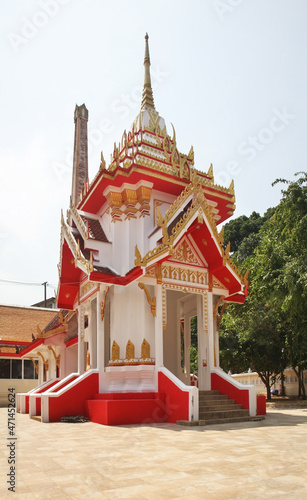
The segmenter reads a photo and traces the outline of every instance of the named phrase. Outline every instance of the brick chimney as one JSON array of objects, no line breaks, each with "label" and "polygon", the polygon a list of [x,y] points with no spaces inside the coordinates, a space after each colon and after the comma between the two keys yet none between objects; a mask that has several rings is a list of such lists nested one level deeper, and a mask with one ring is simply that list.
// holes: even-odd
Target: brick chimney
[{"label": "brick chimney", "polygon": [[76,207],[80,201],[80,200],[84,185],[84,183],[88,183],[88,148],[87,133],[88,111],[84,103],[80,106],[76,105],[74,115],[75,128],[74,147],[73,170],[72,184],[71,205]]}]

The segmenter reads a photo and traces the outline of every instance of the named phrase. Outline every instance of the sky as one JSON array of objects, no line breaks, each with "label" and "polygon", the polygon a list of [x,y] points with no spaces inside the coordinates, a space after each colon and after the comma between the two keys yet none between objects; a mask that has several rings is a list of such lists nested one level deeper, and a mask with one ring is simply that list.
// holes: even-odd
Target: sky
[{"label": "sky", "polygon": [[58,265],[60,254],[60,218],[69,206],[71,185],[75,105],[85,103],[89,111],[89,178],[93,179],[99,168],[101,150],[108,164],[114,142],[119,142],[125,129],[129,129],[140,108],[143,79],[144,37],[148,31],[151,63],[151,75],[156,109],[165,120],[170,135],[174,124],[179,152],[188,153],[193,144],[196,169],[207,172],[212,162],[216,184],[227,186],[234,180],[237,207],[234,217],[258,212],[262,215],[268,208],[279,204],[282,185],[270,186],[276,178],[294,179],[295,172],[306,171],[307,89],[307,0],[157,0],[150,2],[133,0],[0,0],[0,108],[1,112],[0,127],[0,304],[31,305],[45,298],[42,282],[47,282],[48,297],[53,296],[58,282]]}]

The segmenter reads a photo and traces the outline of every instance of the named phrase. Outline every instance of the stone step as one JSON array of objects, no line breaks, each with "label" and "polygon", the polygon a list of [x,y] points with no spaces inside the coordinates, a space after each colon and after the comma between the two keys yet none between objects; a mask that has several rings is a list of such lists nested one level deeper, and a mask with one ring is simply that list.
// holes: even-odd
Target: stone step
[{"label": "stone step", "polygon": [[218,424],[235,423],[246,422],[251,421],[259,421],[264,420],[265,416],[257,416],[253,417],[248,416],[244,417],[231,417],[227,418],[215,419],[212,420],[208,419],[196,421],[176,421],[177,425],[181,425],[191,427],[199,426],[212,425]]},{"label": "stone step", "polygon": [[224,405],[216,406],[218,405],[206,406],[200,406],[199,409],[199,413],[209,412],[224,411],[241,410],[243,409],[241,404],[230,404],[228,405]]},{"label": "stone step", "polygon": [[235,404],[235,400],[227,399],[211,399],[209,400],[199,400],[199,407],[216,406],[220,406],[224,405]]},{"label": "stone step", "polygon": [[[199,422],[198,426],[210,425],[228,423],[235,423],[251,421],[255,420],[255,418],[248,416],[243,416],[241,417],[227,417],[216,419],[217,418],[211,419],[200,419]],[[261,419],[256,419],[259,420]]]},{"label": "stone step", "polygon": [[199,412],[199,420],[208,420],[206,419],[212,420],[216,420],[226,418],[244,417],[249,416],[249,412],[248,410],[240,409],[233,409],[235,410],[230,409],[232,410],[211,411],[203,411]]},{"label": "stone step", "polygon": [[31,419],[34,420],[41,422],[42,422],[42,417],[40,416],[30,416]]},{"label": "stone step", "polygon": [[199,396],[202,395],[218,395],[221,393],[217,390],[199,390]]},{"label": "stone step", "polygon": [[227,400],[229,399],[227,395],[217,395],[203,396],[199,395],[199,401],[214,401]]}]

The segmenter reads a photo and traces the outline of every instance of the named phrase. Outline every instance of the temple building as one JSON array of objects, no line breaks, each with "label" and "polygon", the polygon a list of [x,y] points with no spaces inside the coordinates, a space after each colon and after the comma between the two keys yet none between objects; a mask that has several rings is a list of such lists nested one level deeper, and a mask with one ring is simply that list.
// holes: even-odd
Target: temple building
[{"label": "temple building", "polygon": [[[69,336],[66,353],[62,348],[58,377],[49,380],[49,385],[29,395],[41,404],[31,405],[44,422],[55,421],[66,415],[85,415],[95,422],[109,425],[150,422],[209,423],[214,418],[204,411],[204,398],[209,397],[231,398],[234,406],[228,419],[247,419],[257,414],[256,393],[253,387],[239,384],[219,368],[219,326],[224,309],[231,302],[243,303],[247,294],[247,274],[243,277],[230,258],[230,247],[223,242],[223,228],[217,228],[234,213],[235,199],[233,181],[228,188],[215,185],[212,164],[206,173],[194,167],[194,151],[180,152],[174,128],[169,136],[164,120],[156,109],[151,85],[148,35],[145,36],[144,85],[140,110],[128,132],[124,131],[120,142],[115,144],[109,166],[101,153],[101,162],[96,177],[89,184],[87,135],[88,111],[84,104],[75,108],[75,135],[71,198],[66,217],[62,215],[59,271],[58,308],[72,313],[75,323],[75,337]],[[25,412],[27,395],[19,395],[19,408]],[[217,421],[227,417],[222,413],[214,415]],[[191,360],[192,342],[197,354]],[[73,355],[66,354],[73,345]]]}]

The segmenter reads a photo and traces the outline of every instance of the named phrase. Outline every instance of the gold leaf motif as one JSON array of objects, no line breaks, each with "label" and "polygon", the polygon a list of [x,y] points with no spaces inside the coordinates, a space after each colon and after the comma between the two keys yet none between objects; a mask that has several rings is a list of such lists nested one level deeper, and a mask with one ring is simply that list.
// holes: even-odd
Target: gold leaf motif
[{"label": "gold leaf motif", "polygon": [[173,254],[173,259],[181,262],[185,262],[191,264],[195,264],[201,266],[203,265],[201,261],[195,257],[195,256],[191,249],[186,240],[184,240],[176,247],[175,248]]},{"label": "gold leaf motif", "polygon": [[111,357],[112,362],[113,361],[116,361],[120,359],[120,349],[118,344],[117,344],[114,339],[112,346]]},{"label": "gold leaf motif", "polygon": [[128,341],[126,347],[126,359],[128,360],[135,359],[135,347],[133,343],[129,340]]},{"label": "gold leaf motif", "polygon": [[144,339],[141,346],[141,358],[142,360],[149,359],[150,357],[150,344],[146,341],[145,337]]}]

